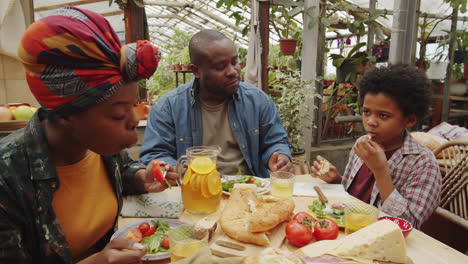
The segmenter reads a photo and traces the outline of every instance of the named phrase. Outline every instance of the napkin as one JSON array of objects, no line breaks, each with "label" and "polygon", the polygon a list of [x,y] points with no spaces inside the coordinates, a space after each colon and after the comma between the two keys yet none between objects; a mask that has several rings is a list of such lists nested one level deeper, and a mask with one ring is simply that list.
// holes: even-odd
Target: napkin
[{"label": "napkin", "polygon": [[170,218],[179,218],[184,209],[182,200],[180,187],[173,187],[165,190],[165,191],[158,193],[149,193],[138,195],[131,195],[124,197],[123,206],[121,213],[122,217],[147,217]]},{"label": "napkin", "polygon": [[306,182],[297,182],[294,184],[294,188],[293,195],[296,196],[314,196],[314,197],[318,196],[316,192],[313,188],[318,185],[326,197],[341,197],[345,198],[350,196],[345,190],[343,185],[341,184],[321,184]]}]

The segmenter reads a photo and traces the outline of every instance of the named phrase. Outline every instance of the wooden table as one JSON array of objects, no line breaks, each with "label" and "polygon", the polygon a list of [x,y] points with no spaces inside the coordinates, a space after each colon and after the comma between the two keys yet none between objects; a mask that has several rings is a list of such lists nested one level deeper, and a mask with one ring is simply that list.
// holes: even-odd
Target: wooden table
[{"label": "wooden table", "polygon": [[[406,239],[408,257],[412,260],[414,264],[455,264],[457,263],[464,264],[468,263],[468,256],[463,254],[456,250],[438,241],[418,230],[414,229]],[[294,197],[296,205],[295,212],[304,211],[309,204],[312,198],[310,197]],[[186,212],[184,212],[180,218],[181,221],[192,223],[208,215],[196,215]],[[318,178],[313,178],[309,175],[299,175],[295,178],[297,182],[304,182],[325,183]],[[141,220],[143,218],[126,218],[120,217],[118,221],[118,227],[120,228],[135,221]],[[217,236],[219,236],[221,231],[219,227],[218,227],[211,241],[215,241]],[[282,247],[291,250],[297,249],[287,243],[285,243]],[[167,260],[147,262],[148,263],[169,263],[168,258]],[[220,216],[220,210],[210,215],[216,216]]]}]

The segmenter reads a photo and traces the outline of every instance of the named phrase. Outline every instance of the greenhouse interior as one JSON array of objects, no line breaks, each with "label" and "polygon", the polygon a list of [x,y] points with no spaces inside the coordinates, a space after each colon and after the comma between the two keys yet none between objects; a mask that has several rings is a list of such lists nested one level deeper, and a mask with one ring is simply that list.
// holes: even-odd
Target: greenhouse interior
[{"label": "greenhouse interior", "polygon": [[468,263],[468,23],[467,0],[21,0],[1,0],[0,5],[0,185],[0,263],[12,263],[422,263]]}]

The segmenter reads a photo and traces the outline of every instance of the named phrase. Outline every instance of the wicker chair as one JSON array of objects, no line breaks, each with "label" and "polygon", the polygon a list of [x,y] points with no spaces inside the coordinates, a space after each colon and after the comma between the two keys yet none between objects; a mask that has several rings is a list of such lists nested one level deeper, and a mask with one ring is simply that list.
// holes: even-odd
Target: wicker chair
[{"label": "wicker chair", "polygon": [[439,162],[443,176],[442,181],[441,200],[439,206],[453,213],[458,216],[468,220],[468,145],[468,141],[451,141],[441,146],[433,151],[434,155],[439,158]]}]

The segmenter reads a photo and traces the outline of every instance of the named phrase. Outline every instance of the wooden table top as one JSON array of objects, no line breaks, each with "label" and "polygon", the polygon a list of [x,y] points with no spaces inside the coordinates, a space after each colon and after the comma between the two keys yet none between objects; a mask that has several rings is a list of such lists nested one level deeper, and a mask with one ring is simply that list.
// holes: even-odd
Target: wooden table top
[{"label": "wooden table top", "polygon": [[[436,240],[422,232],[416,229],[413,229],[406,239],[407,249],[407,254],[414,264],[453,264],[457,263],[464,264],[468,263],[468,256]],[[189,223],[194,223],[198,220],[204,217],[209,216],[220,216],[220,209],[216,212],[208,215],[197,215],[185,212],[181,215],[180,220]],[[294,212],[304,211],[310,203],[311,199],[314,199],[318,197],[295,197],[292,198],[295,200],[296,206]],[[296,182],[301,182],[324,183],[323,181],[317,178],[314,178],[309,175],[298,175],[296,178]],[[120,228],[134,222],[145,218],[135,218],[119,217],[118,226]],[[282,247],[292,251],[298,249],[285,242]],[[170,259],[147,262],[144,263],[170,263]],[[217,236],[221,233],[219,226],[210,242],[215,241]],[[228,200],[226,196],[224,200]]]}]

